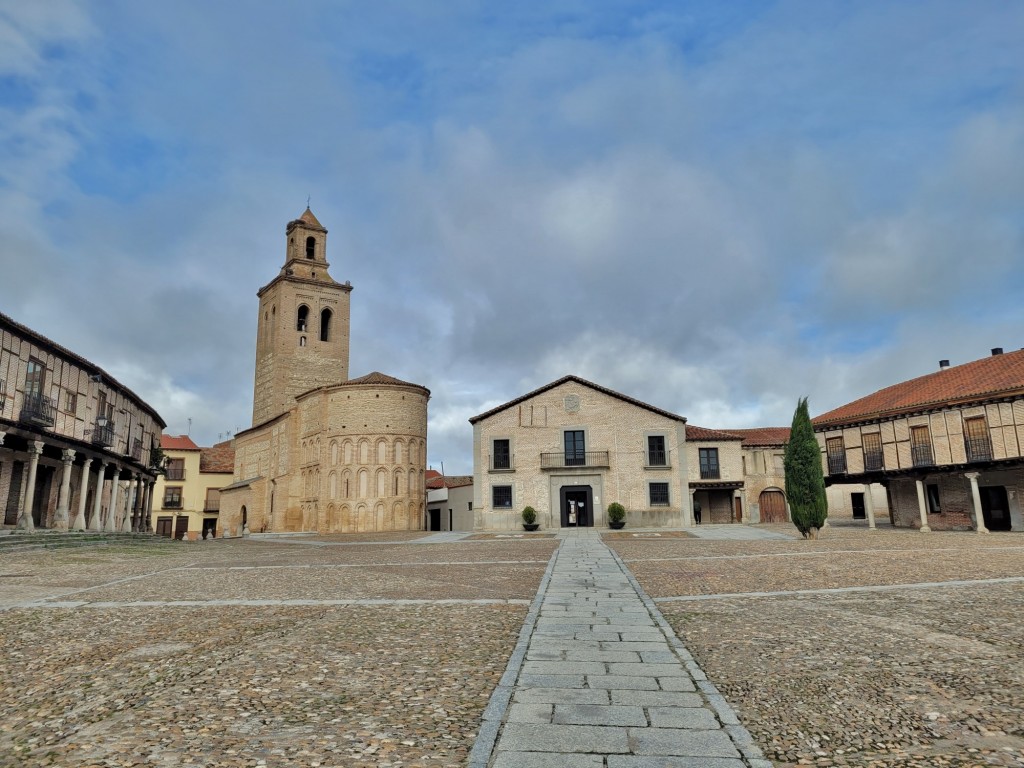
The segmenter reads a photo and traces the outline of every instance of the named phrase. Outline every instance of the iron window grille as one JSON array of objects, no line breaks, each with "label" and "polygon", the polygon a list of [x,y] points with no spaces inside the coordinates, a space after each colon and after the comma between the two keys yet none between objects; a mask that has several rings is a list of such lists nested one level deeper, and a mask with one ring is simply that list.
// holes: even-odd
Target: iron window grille
[{"label": "iron window grille", "polygon": [[508,509],[512,508],[512,490],[511,486],[492,486],[492,504],[493,508],[497,509],[501,508]]},{"label": "iron window grille", "polygon": [[911,453],[912,463],[914,467],[925,466],[930,466],[934,465],[934,460],[930,438],[930,434],[927,427],[913,427],[911,431]]},{"label": "iron window grille", "polygon": [[826,441],[826,448],[828,467],[830,475],[839,474],[845,474],[847,471],[847,465],[845,449],[843,440],[840,436],[839,438],[828,438]]},{"label": "iron window grille", "polygon": [[718,452],[718,448],[699,448],[700,475],[701,479],[720,479],[720,474]]},{"label": "iron window grille", "polygon": [[669,506],[669,483],[649,483],[649,496],[651,506]]},{"label": "iron window grille", "polygon": [[664,436],[658,435],[648,436],[648,457],[647,455],[648,466],[667,466],[667,454]]},{"label": "iron window grille", "polygon": [[884,467],[884,456],[881,441],[881,435],[878,433],[869,433],[863,435],[864,467],[866,471],[881,471]]},{"label": "iron window grille", "polygon": [[507,439],[498,439],[493,441],[492,464],[492,469],[499,470],[512,468],[512,459],[510,451],[510,441]]}]

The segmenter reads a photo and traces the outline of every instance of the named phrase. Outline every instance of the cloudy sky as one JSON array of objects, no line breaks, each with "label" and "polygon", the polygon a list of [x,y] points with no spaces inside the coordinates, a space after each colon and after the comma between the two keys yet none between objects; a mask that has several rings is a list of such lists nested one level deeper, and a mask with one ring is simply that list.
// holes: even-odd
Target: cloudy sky
[{"label": "cloudy sky", "polygon": [[897,381],[935,370],[940,357],[959,364],[1024,342],[1024,3],[978,0],[911,2],[656,2],[613,0],[340,2],[0,0],[0,310],[100,364],[157,408],[174,434],[187,431],[201,444],[250,425],[257,291],[284,263],[284,226],[310,204],[327,229],[331,275],[353,283],[351,375],[379,370],[431,388],[429,462],[452,473],[471,471],[469,417],[570,372],[686,416],[691,423],[720,428],[788,424],[798,397],[807,395],[816,414]]}]

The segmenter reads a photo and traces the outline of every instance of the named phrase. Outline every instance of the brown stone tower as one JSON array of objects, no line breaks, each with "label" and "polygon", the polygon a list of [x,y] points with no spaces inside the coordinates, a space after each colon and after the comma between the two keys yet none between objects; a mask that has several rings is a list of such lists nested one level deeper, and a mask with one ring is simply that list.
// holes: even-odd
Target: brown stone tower
[{"label": "brown stone tower", "polygon": [[286,226],[286,261],[278,276],[258,291],[260,301],[256,353],[253,417],[255,427],[293,408],[296,396],[316,387],[338,384],[348,380],[351,283],[340,284],[329,275],[326,257],[326,231],[308,207],[303,214]]}]

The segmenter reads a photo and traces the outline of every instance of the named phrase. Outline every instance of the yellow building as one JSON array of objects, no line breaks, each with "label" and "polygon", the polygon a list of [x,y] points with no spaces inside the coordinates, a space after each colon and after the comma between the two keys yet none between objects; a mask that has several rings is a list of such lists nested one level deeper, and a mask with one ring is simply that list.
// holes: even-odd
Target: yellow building
[{"label": "yellow building", "polygon": [[153,528],[157,534],[178,539],[185,537],[193,540],[224,534],[217,529],[220,502],[219,489],[232,481],[234,454],[230,439],[207,448],[200,448],[187,436],[162,435],[161,445],[165,458],[165,474],[159,477],[156,484],[152,517]]}]

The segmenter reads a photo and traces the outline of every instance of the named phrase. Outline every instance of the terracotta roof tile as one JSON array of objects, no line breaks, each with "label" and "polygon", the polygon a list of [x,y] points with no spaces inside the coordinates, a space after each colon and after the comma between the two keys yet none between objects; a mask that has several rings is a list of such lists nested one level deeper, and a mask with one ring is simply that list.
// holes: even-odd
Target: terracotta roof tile
[{"label": "terracotta roof tile", "polygon": [[314,215],[308,206],[298,220],[317,228],[323,229],[322,225]]},{"label": "terracotta roof tile", "polygon": [[903,413],[942,407],[948,404],[969,403],[1012,394],[1024,394],[1024,349],[1018,351],[996,355],[941,370],[882,389],[872,394],[820,415],[812,420],[815,425],[835,424],[889,417]]},{"label": "terracotta roof tile", "polygon": [[698,426],[688,424],[686,428],[686,441],[709,441],[732,440],[740,440],[743,438],[734,432],[730,432],[705,428]]},{"label": "terracotta roof tile", "polygon": [[423,388],[420,385],[405,381],[390,376],[377,371],[374,371],[370,373],[360,377],[348,380],[339,384],[340,386],[355,385],[397,385],[419,387]]},{"label": "terracotta roof tile", "polygon": [[740,429],[730,430],[734,433],[743,437],[743,447],[770,446],[782,446],[789,440],[790,432],[790,427],[764,427],[762,428]]},{"label": "terracotta roof tile", "polygon": [[187,435],[173,436],[174,435],[161,434],[161,449],[168,450],[198,451],[201,449]]},{"label": "terracotta roof tile", "polygon": [[232,440],[226,440],[210,447],[202,448],[200,454],[200,471],[215,473],[233,473],[235,452],[232,446]]},{"label": "terracotta roof tile", "polygon": [[[462,487],[473,484],[473,476],[469,475],[465,476],[442,476],[437,472],[433,476],[425,475],[426,479],[426,487],[430,490],[435,490],[446,487],[451,488]],[[434,471],[428,469],[428,473]]]}]

